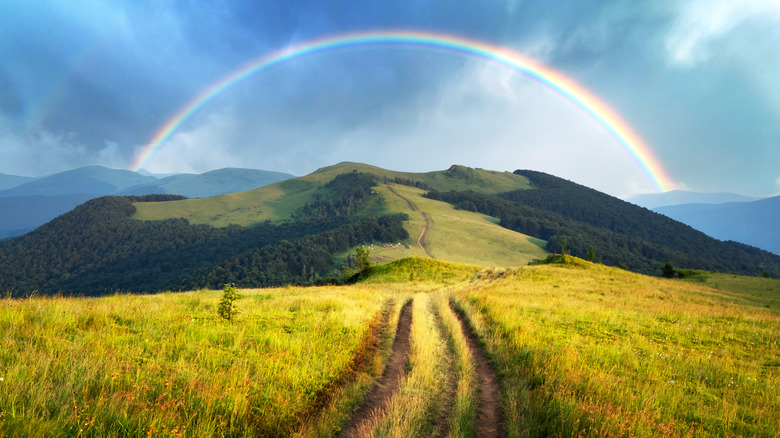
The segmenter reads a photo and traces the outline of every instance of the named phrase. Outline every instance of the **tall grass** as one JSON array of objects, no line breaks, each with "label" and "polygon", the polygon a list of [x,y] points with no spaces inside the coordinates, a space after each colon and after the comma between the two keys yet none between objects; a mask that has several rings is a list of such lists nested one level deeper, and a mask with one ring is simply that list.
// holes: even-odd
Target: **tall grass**
[{"label": "tall grass", "polygon": [[[457,300],[468,312],[478,332],[485,339],[502,376],[509,436],[780,436],[780,359],[780,315],[760,295],[712,289],[675,280],[665,280],[637,275],[580,261],[576,266],[538,266],[516,269],[478,288],[457,293]],[[775,298],[780,292],[777,282],[773,284]]]},{"label": "tall grass", "polygon": [[436,310],[441,317],[441,321],[447,336],[448,347],[453,358],[453,369],[454,393],[450,395],[453,399],[452,409],[449,420],[449,428],[448,437],[473,437],[476,416],[479,402],[478,398],[479,384],[473,358],[458,320],[450,308],[448,298],[443,294],[439,294],[436,300]]},{"label": "tall grass", "polygon": [[[376,420],[368,432],[381,436],[471,436],[476,413],[478,385],[471,356],[457,322],[447,306],[449,296],[464,310],[495,363],[501,379],[506,429],[513,436],[780,436],[780,281],[702,273],[692,282],[652,278],[573,259],[568,265],[539,265],[498,272],[416,258],[373,269],[366,283],[346,287],[292,288],[240,291],[237,321],[229,324],[217,316],[218,290],[142,296],[121,295],[99,298],[40,298],[0,300],[0,436],[331,436],[337,433],[381,371],[388,356],[401,305],[415,297],[409,370],[385,417]],[[377,352],[364,356],[365,346],[375,341],[373,328],[388,305],[393,306]]]},{"label": "tall grass", "polygon": [[132,436],[164,434],[170,436],[220,436],[287,435],[299,426],[300,417],[327,386],[350,368],[353,356],[369,332],[369,326],[388,298],[380,289],[357,288],[288,289],[241,291],[237,321],[230,325],[217,316],[216,308],[220,292],[210,291],[142,296],[123,295],[101,298],[34,298],[23,300],[1,300],[0,315],[0,436]]},{"label": "tall grass", "polygon": [[432,436],[442,433],[436,429],[438,417],[441,413],[446,399],[442,397],[451,378],[446,343],[442,337],[431,298],[428,294],[416,294],[413,303],[413,320],[411,328],[411,340],[408,375],[393,399],[386,417],[380,421],[373,435],[377,437],[411,437]]}]

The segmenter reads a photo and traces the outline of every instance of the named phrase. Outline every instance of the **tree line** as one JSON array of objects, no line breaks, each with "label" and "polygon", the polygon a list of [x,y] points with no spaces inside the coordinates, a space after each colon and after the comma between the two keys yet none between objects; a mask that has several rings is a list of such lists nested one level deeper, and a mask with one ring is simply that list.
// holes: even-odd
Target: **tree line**
[{"label": "tree line", "polygon": [[559,252],[565,240],[572,255],[584,258],[589,257],[608,265],[625,267],[633,271],[659,276],[661,265],[668,262],[681,267],[760,276],[764,271],[779,273],[780,257],[764,251],[734,242],[721,242],[677,221],[594,190],[544,173],[532,171],[515,171],[530,180],[535,189],[514,191],[495,195],[487,195],[470,192],[430,192],[425,196],[450,203],[457,208],[483,213],[499,218],[501,226],[547,241],[546,250],[552,253]]}]

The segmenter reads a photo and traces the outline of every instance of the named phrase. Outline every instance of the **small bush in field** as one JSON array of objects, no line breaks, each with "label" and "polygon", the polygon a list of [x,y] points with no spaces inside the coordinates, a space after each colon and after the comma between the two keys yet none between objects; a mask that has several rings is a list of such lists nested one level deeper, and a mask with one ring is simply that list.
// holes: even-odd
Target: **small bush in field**
[{"label": "small bush in field", "polygon": [[239,297],[234,284],[226,284],[223,290],[223,296],[218,306],[218,312],[219,316],[228,321],[232,321],[238,312],[234,301]]}]

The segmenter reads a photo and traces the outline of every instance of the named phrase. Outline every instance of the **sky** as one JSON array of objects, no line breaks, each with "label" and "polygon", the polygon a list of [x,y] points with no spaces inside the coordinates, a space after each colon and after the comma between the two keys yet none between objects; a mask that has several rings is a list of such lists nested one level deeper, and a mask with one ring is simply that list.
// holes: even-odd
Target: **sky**
[{"label": "sky", "polygon": [[[93,164],[128,169],[165,124],[203,90],[252,61],[289,46],[347,33],[386,30],[435,32],[471,39],[519,52],[573,80],[614,110],[644,142],[677,189],[768,196],[780,193],[780,0],[602,0],[360,1],[223,1],[5,0],[0,3],[0,173],[35,177]],[[224,167],[254,168],[303,175],[341,161],[358,161],[394,170],[420,172],[445,169],[454,164],[504,171],[527,169],[543,171],[619,197],[656,191],[642,165],[596,120],[552,88],[520,72],[483,59],[420,47],[364,46],[297,57],[251,76],[216,96],[177,127],[143,166],[154,173],[201,172]]]}]

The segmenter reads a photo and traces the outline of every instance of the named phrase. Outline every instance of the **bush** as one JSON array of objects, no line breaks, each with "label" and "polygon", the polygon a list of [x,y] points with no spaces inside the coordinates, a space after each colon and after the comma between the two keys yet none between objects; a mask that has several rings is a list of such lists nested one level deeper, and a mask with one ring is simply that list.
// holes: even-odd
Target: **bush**
[{"label": "bush", "polygon": [[223,296],[218,307],[218,312],[219,316],[228,321],[232,321],[238,313],[235,301],[238,297],[238,294],[236,290],[235,285],[231,283],[232,284],[226,284],[223,291]]}]

